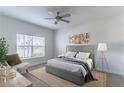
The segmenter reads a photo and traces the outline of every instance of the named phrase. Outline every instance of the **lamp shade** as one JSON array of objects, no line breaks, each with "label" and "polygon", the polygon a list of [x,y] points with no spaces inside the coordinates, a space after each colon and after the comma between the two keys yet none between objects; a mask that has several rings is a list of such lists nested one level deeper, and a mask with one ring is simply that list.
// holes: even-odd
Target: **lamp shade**
[{"label": "lamp shade", "polygon": [[100,51],[107,51],[107,44],[105,43],[99,43],[98,46],[97,50]]}]

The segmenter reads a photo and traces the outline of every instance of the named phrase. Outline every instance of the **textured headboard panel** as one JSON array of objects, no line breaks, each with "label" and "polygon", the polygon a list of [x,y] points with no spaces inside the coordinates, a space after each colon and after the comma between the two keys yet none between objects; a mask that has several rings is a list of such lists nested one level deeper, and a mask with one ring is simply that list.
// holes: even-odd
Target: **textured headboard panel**
[{"label": "textured headboard panel", "polygon": [[90,55],[91,60],[92,58],[94,65],[94,69],[95,67],[95,46],[93,45],[67,45],[66,47],[66,51],[79,52],[90,52],[91,54]]}]

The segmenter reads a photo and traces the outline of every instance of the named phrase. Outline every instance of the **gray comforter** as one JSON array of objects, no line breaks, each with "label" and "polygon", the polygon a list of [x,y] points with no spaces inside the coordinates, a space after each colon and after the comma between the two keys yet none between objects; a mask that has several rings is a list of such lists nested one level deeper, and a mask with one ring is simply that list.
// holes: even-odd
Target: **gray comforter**
[{"label": "gray comforter", "polygon": [[88,64],[82,61],[77,60],[72,58],[60,57],[61,58],[57,58],[50,60],[49,60],[47,64],[55,67],[64,69],[76,72],[76,70],[78,74],[79,73],[81,72],[85,80],[85,82],[86,82],[90,81],[95,80],[88,66]]}]

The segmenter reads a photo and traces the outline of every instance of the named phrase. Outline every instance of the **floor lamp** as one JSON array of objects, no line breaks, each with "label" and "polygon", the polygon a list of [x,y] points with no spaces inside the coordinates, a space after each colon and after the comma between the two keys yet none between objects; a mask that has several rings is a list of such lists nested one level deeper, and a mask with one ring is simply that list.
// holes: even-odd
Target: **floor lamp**
[{"label": "floor lamp", "polygon": [[101,61],[102,69],[103,72],[104,70],[104,65],[105,63],[109,71],[107,60],[105,54],[105,53],[107,50],[107,44],[105,43],[99,43],[98,46],[97,51],[99,51],[100,52],[99,61]]}]

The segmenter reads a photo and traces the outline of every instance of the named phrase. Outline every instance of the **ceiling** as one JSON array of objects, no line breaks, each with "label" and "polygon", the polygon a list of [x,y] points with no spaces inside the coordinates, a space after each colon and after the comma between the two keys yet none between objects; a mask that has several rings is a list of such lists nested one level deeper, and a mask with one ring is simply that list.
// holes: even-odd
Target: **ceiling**
[{"label": "ceiling", "polygon": [[[61,29],[67,27],[77,25],[81,23],[84,23],[89,21],[98,19],[103,18],[110,17],[114,15],[117,15],[123,12],[123,7],[119,6],[1,6],[0,9],[0,13],[4,15],[8,16],[21,20],[35,24],[52,29],[53,30]],[[44,18],[50,17],[54,17],[54,15],[51,15],[50,12],[53,12],[51,13],[56,14],[57,11],[60,11],[61,14],[70,13],[71,15],[72,16],[65,19],[72,21],[68,24],[63,22],[59,22],[56,26],[54,23],[54,20],[44,20]]]}]

